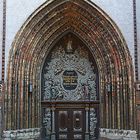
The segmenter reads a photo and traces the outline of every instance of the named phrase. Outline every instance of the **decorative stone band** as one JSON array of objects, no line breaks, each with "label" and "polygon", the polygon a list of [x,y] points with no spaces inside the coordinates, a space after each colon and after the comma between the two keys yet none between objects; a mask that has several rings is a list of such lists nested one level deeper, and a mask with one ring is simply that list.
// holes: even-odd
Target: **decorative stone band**
[{"label": "decorative stone band", "polygon": [[28,129],[25,129],[17,130],[3,131],[3,140],[38,140],[40,135],[40,128],[32,128]]},{"label": "decorative stone band", "polygon": [[126,130],[112,129],[100,128],[100,134],[101,138],[105,138],[111,140],[138,140],[137,137],[136,131],[134,130]]},{"label": "decorative stone band", "polygon": [[[40,128],[32,128],[28,129],[14,130],[7,131],[3,131],[3,140],[38,140],[40,136]],[[124,130],[112,129],[100,128],[100,138],[101,136],[100,140],[105,140],[103,139],[110,140],[138,140],[137,137],[136,131],[134,130]]]}]

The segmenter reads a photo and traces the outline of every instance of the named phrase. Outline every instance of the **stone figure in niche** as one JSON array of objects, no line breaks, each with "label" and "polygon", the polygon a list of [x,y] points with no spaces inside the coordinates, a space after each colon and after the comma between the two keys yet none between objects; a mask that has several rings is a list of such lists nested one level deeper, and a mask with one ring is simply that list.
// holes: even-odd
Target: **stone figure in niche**
[{"label": "stone figure in niche", "polygon": [[61,87],[60,83],[56,81],[54,83],[53,80],[50,88],[50,92],[51,96],[50,94],[52,100],[56,100],[59,99],[57,100],[63,99],[63,93],[61,88],[59,87]]},{"label": "stone figure in niche", "polygon": [[47,133],[47,135],[51,134],[51,120],[52,122],[51,117],[51,112],[50,108],[46,108],[44,112],[43,121],[44,132],[45,131],[44,133],[46,133],[45,135],[45,137]]},{"label": "stone figure in niche", "polygon": [[56,91],[54,87],[52,85],[51,90],[51,98],[54,99],[56,98]]},{"label": "stone figure in niche", "polygon": [[44,90],[45,88],[44,96],[44,100],[50,99],[51,95],[51,94],[50,90],[52,85],[52,81],[53,80],[49,79],[45,81],[45,83]]},{"label": "stone figure in niche", "polygon": [[[95,75],[94,73],[90,75],[87,82],[90,95],[90,99],[92,100],[96,100],[97,99],[96,92],[96,73]],[[94,87],[94,88],[93,89],[93,87]]]},{"label": "stone figure in niche", "polygon": [[52,84],[50,90],[51,95],[51,99],[56,99],[57,97],[58,92],[57,87],[57,86],[52,80]]},{"label": "stone figure in niche", "polygon": [[82,94],[80,95],[83,95],[83,99],[88,99],[89,91],[89,89],[87,88],[89,88],[87,84],[83,83],[82,85],[81,83],[82,89]]},{"label": "stone figure in niche", "polygon": [[69,40],[67,45],[67,49],[66,47],[68,53],[71,53],[73,51],[72,44],[72,40]]}]

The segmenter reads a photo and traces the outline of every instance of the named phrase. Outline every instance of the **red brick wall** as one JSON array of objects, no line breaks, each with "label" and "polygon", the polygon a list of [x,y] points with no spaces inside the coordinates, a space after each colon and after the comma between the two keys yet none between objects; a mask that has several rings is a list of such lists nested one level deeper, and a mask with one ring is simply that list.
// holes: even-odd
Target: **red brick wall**
[{"label": "red brick wall", "polygon": [[137,117],[137,125],[138,133],[137,133],[140,138],[140,90],[138,86],[140,85],[140,82],[139,82],[137,83],[136,84],[136,104],[137,108],[136,106],[136,111],[137,115],[136,113]]}]

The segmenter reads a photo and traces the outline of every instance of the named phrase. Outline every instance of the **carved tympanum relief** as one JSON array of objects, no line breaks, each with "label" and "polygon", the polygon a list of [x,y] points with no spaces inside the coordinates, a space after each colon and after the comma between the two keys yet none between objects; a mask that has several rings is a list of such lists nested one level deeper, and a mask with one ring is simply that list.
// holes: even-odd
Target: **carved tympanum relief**
[{"label": "carved tympanum relief", "polygon": [[95,72],[95,67],[89,57],[89,52],[85,47],[81,45],[73,46],[73,40],[69,39],[65,45],[64,45],[60,43],[51,51],[50,57],[47,62],[46,62],[44,67],[45,71],[43,75],[43,100],[59,100],[69,101],[88,100],[96,100],[97,98],[96,83],[96,78],[97,76]]}]

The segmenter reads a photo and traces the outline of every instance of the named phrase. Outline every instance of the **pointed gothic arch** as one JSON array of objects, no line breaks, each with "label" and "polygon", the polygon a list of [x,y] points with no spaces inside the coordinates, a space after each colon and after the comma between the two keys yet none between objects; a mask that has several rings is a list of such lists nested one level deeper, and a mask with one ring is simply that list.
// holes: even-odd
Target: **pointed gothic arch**
[{"label": "pointed gothic arch", "polygon": [[[129,129],[135,129],[135,102],[134,79],[133,69],[131,57],[127,45],[121,33],[116,25],[109,17],[106,13],[105,13],[95,4],[85,0],[50,0],[41,6],[29,17],[17,34],[11,48],[8,67],[7,78],[7,91],[5,95],[5,107],[6,111],[5,116],[5,129],[14,129],[36,127],[41,127],[41,92],[40,88],[41,78],[40,79],[42,65],[46,57],[54,43],[63,34],[70,31],[75,34],[88,46],[96,61],[98,68],[100,80],[99,82],[100,106],[100,127],[108,128]],[[30,91],[30,86],[33,89]]]}]

